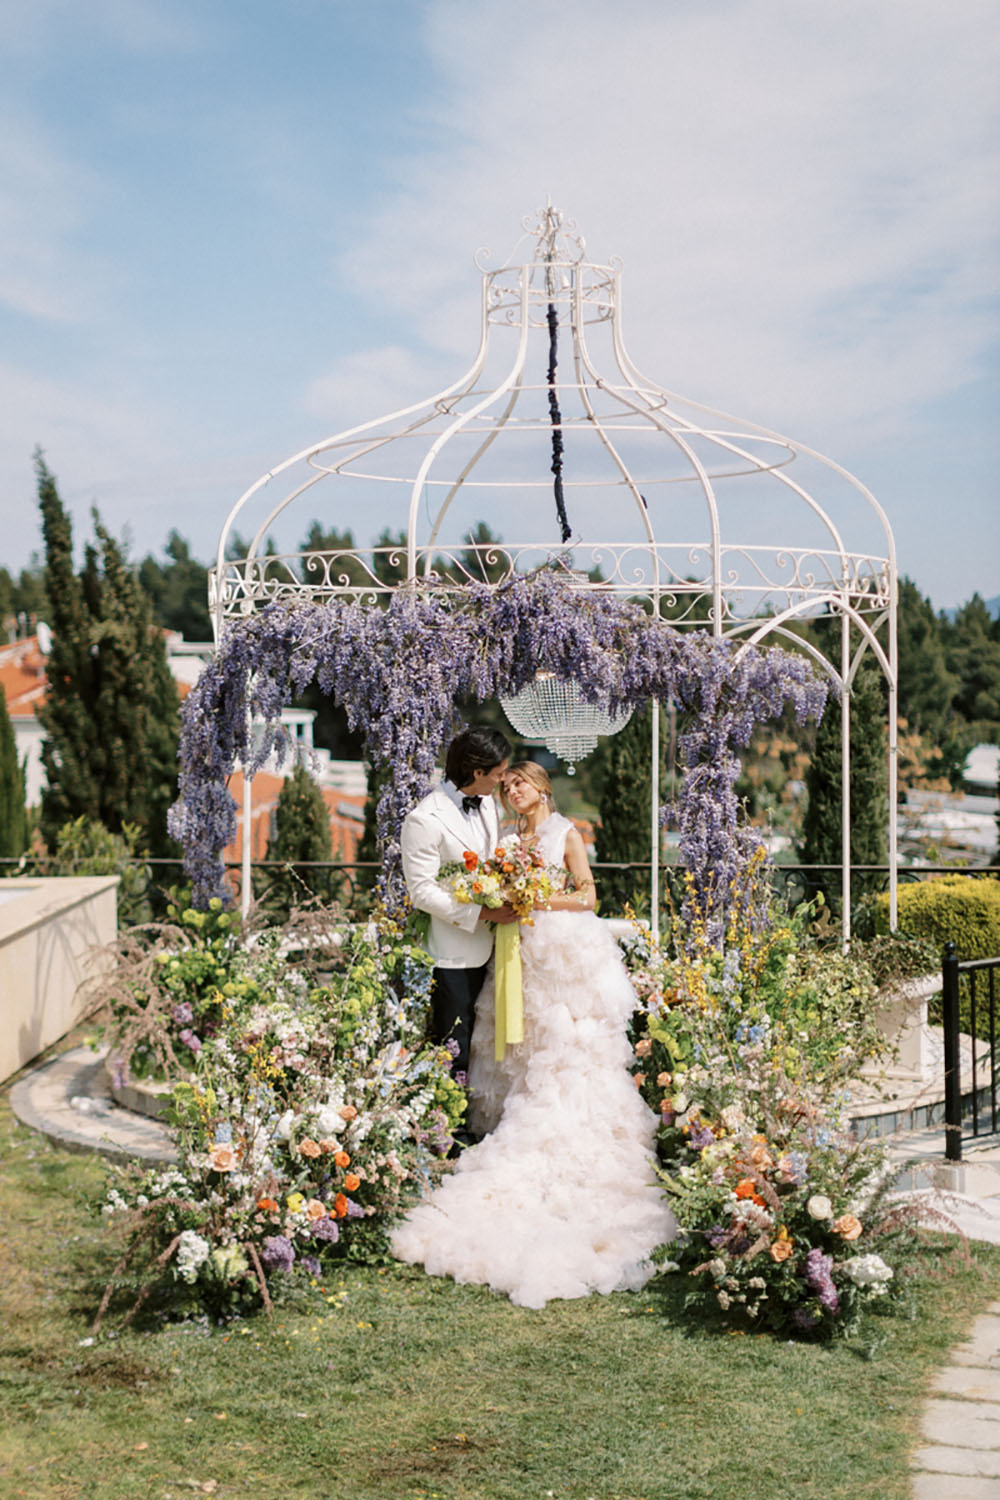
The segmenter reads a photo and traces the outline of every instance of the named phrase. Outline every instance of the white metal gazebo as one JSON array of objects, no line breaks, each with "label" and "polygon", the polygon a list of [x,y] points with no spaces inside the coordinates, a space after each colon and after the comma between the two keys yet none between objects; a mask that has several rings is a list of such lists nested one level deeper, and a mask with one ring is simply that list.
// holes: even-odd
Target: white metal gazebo
[{"label": "white metal gazebo", "polygon": [[[845,941],[850,932],[850,690],[864,652],[873,651],[888,683],[890,910],[896,923],[896,578],[893,531],[870,490],[839,464],[790,438],[677,395],[639,372],[623,344],[621,266],[590,262],[575,226],[550,205],[523,224],[524,235],[505,264],[490,271],[484,251],[477,256],[482,274],[479,350],[466,374],[436,395],[316,442],[263,475],[236,502],[222,527],[209,592],[217,643],[230,622],[274,602],[380,595],[433,578],[437,586],[460,588],[473,577],[499,582],[557,555],[574,571],[577,588],[609,590],[641,600],[680,629],[704,629],[741,643],[780,639],[808,652],[839,689],[843,756],[843,901]],[[338,523],[377,532],[389,516],[406,517],[399,545],[266,556],[267,536],[292,505],[309,518],[335,513]],[[795,621],[821,614],[839,620],[839,648],[827,656],[794,633]],[[660,851],[658,717],[654,712],[652,845],[653,921],[657,919]],[[479,520],[524,539],[469,546],[466,535]],[[249,897],[250,779],[245,780],[243,817],[244,901]],[[253,535],[243,557],[227,557],[237,526]]]}]

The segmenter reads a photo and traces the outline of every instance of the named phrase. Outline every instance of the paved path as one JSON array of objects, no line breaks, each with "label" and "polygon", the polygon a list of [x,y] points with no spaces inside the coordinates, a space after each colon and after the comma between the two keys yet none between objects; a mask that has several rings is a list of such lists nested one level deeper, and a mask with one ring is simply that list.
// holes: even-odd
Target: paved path
[{"label": "paved path", "polygon": [[969,1338],[952,1352],[950,1364],[936,1376],[921,1424],[923,1443],[914,1454],[913,1500],[1000,1500],[1000,1301],[974,1322]]}]

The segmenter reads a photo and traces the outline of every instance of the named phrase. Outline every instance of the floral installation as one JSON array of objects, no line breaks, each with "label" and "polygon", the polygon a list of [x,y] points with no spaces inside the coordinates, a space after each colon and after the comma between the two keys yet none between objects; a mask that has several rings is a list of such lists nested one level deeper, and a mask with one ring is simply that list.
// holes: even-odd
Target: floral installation
[{"label": "floral installation", "polygon": [[[890,1050],[872,1018],[877,984],[865,960],[822,949],[807,937],[813,908],[803,906],[793,919],[762,926],[752,914],[762,910],[762,896],[732,904],[722,950],[711,945],[705,921],[663,942],[639,926],[621,945],[639,1003],[633,1029],[635,1083],[660,1119],[657,1141],[661,1178],[683,1234],[667,1252],[690,1283],[685,1305],[703,1314],[711,1310],[729,1326],[765,1328],[794,1336],[825,1337],[852,1332],[866,1309],[890,1303],[905,1287],[900,1258],[914,1231],[913,1213],[889,1198],[892,1179],[882,1147],[853,1140],[847,1127],[845,1086],[864,1062]],[[755,855],[743,875],[748,882],[762,877],[763,856]]]},{"label": "floral installation", "polygon": [[451,1050],[424,1041],[431,959],[384,918],[348,930],[334,952],[324,954],[325,983],[309,984],[301,969],[285,965],[286,981],[277,985],[267,942],[232,960],[237,979],[224,981],[200,1050],[193,1056],[189,1077],[175,1081],[171,1101],[179,1154],[176,1168],[116,1169],[102,1211],[109,1220],[125,1220],[127,1247],[96,1319],[100,1325],[115,1285],[141,1265],[142,1291],[129,1319],[154,1287],[180,1294],[216,1315],[270,1305],[283,1277],[316,1277],[335,1256],[378,1260],[385,1252],[386,1230],[422,1184],[436,1179],[467,1106],[465,1092],[453,1076]]},{"label": "floral installation", "polygon": [[[398,836],[404,816],[432,783],[436,758],[456,726],[455,698],[487,699],[525,687],[540,665],[578,682],[583,698],[616,709],[670,697],[681,714],[685,776],[675,817],[681,829],[681,851],[714,936],[722,934],[733,879],[747,856],[752,835],[741,831],[735,788],[739,749],[748,743],[756,722],[777,717],[789,705],[800,721],[820,716],[827,689],[806,659],[777,647],[736,649],[702,631],[684,633],[610,592],[576,590],[566,569],[551,566],[495,587],[472,583],[457,593],[429,581],[396,593],[386,609],[356,598],[321,604],[276,605],[230,625],[218,653],[201,674],[182,711],[180,796],[171,813],[171,832],[183,845],[198,908],[215,895],[228,902],[220,853],[236,834],[236,812],[226,781],[239,762],[258,769],[274,751],[283,752],[280,710],[313,682],[342,705],[374,765],[390,768],[378,805],[378,825],[384,868],[382,893],[390,910],[404,904]],[[267,730],[251,747],[249,725],[256,718]]]}]

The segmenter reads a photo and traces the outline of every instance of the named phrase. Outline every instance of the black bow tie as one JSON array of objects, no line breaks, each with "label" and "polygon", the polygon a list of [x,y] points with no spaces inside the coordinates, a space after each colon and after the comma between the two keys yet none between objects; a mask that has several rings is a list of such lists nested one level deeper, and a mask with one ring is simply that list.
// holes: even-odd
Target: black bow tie
[{"label": "black bow tie", "polygon": [[464,813],[477,812],[483,800],[481,796],[477,796],[463,795],[462,802],[462,810]]}]

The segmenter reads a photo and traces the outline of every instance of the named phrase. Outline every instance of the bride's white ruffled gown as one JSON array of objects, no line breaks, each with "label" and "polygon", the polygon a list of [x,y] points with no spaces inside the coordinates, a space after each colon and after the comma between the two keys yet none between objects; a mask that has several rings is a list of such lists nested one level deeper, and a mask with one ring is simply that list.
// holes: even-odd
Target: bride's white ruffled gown
[{"label": "bride's white ruffled gown", "polygon": [[[411,1211],[391,1236],[394,1256],[460,1282],[486,1284],[523,1306],[543,1307],[547,1300],[640,1288],[651,1276],[650,1252],[676,1235],[676,1226],[655,1179],[651,1158],[656,1119],[642,1100],[627,1069],[632,1055],[625,1030],[636,999],[613,937],[593,912],[536,913],[534,927],[521,927],[525,1040],[494,1062],[493,985],[490,977],[478,1002],[470,1065],[471,1129],[489,1134],[460,1157],[452,1175]],[[570,821],[553,812],[537,832],[545,861],[561,866]]]}]

